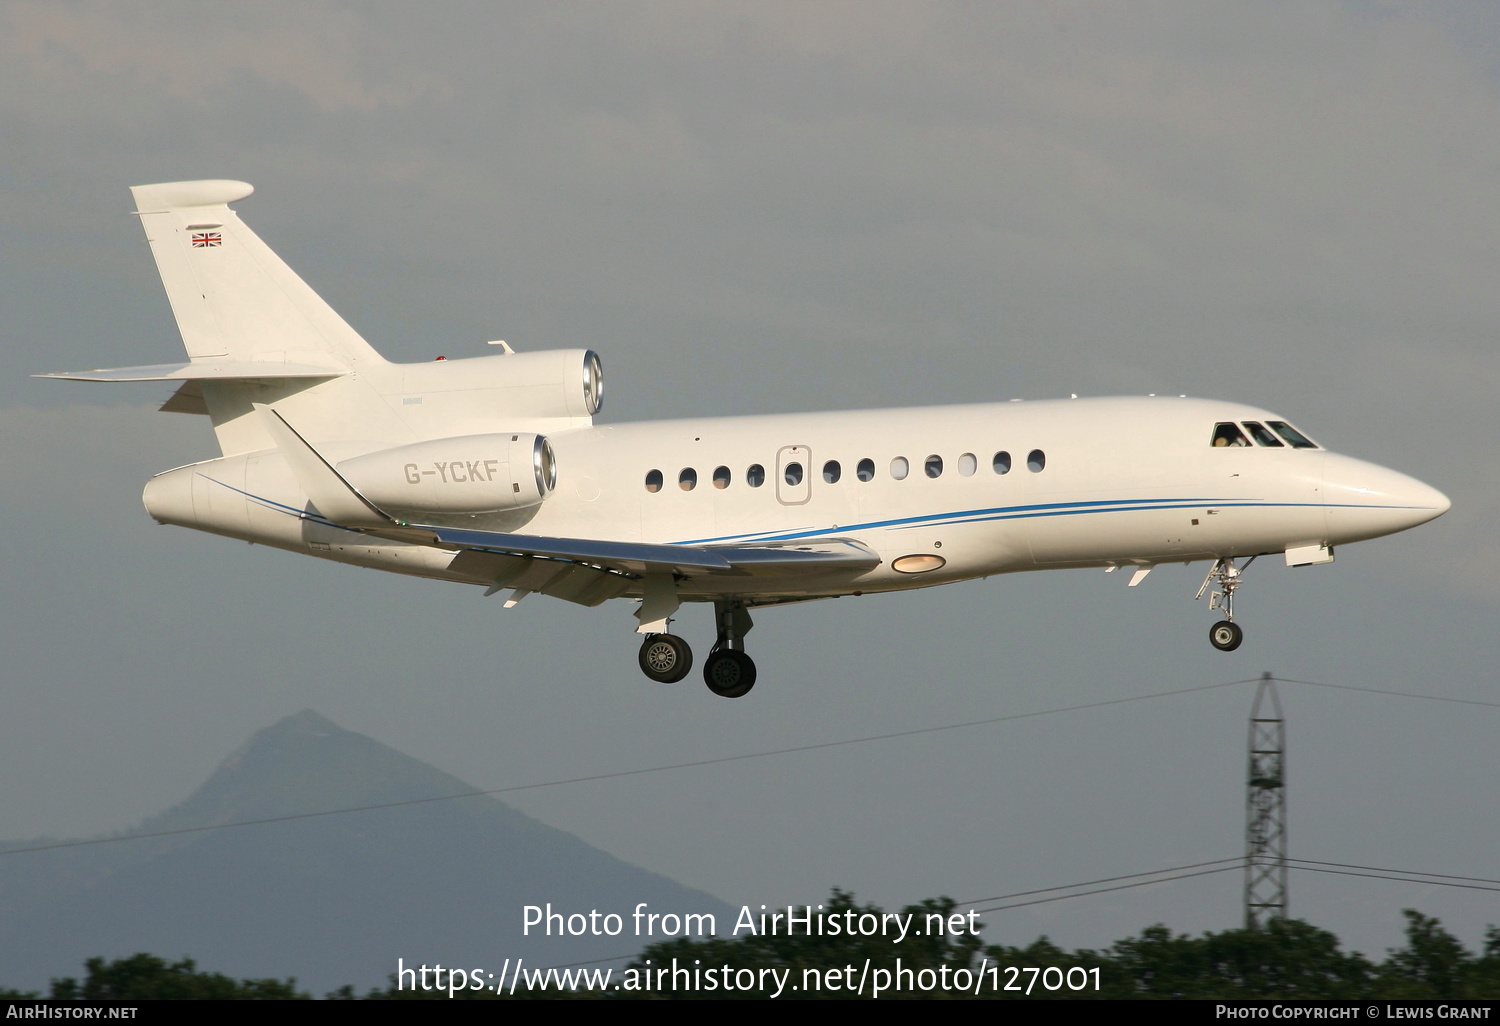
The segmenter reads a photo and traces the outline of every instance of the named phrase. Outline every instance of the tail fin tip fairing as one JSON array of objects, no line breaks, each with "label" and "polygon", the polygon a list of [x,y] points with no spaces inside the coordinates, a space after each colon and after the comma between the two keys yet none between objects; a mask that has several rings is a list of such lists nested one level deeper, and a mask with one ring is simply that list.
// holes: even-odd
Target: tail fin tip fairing
[{"label": "tail fin tip fairing", "polygon": [[249,183],[233,180],[199,180],[142,185],[131,187],[131,192],[136,204],[138,214],[156,213],[176,209],[221,206],[244,199],[253,193],[254,189]]}]

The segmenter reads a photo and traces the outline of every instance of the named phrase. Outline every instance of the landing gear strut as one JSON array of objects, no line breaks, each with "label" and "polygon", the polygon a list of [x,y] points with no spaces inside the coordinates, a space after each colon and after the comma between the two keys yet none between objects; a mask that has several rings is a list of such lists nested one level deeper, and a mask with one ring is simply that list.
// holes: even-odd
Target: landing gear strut
[{"label": "landing gear strut", "polygon": [[743,650],[743,637],[753,626],[750,616],[742,602],[715,602],[715,609],[718,632],[716,642],[705,661],[703,671],[705,682],[714,694],[728,698],[742,697],[752,689],[756,680],[756,668],[754,662]]},{"label": "landing gear strut", "polygon": [[1217,561],[1206,577],[1195,598],[1200,600],[1212,585],[1214,589],[1210,594],[1210,610],[1222,609],[1225,619],[1215,624],[1210,630],[1210,640],[1214,647],[1222,651],[1235,651],[1243,641],[1243,631],[1234,621],[1233,603],[1234,593],[1242,583],[1241,576],[1256,557],[1252,556],[1242,568],[1236,568],[1233,557],[1222,558]]}]

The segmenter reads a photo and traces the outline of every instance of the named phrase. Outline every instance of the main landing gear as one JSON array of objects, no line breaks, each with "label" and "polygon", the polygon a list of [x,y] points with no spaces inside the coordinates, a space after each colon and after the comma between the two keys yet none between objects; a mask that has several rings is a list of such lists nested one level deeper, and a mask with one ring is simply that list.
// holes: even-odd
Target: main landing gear
[{"label": "main landing gear", "polygon": [[693,659],[691,650],[687,642],[678,636],[664,633],[649,635],[645,638],[639,651],[638,660],[641,670],[651,679],[660,683],[673,684],[683,679],[691,669]]},{"label": "main landing gear", "polygon": [[[741,602],[716,602],[717,639],[703,665],[703,677],[711,692],[725,698],[741,698],[753,688],[757,674],[755,663],[743,650],[743,637],[753,626],[750,615]],[[638,661],[643,672],[652,680],[669,684],[681,681],[690,671],[693,660],[691,649],[683,639],[671,634],[649,634],[642,643]]]},{"label": "main landing gear", "polygon": [[1242,582],[1240,578],[1256,557],[1252,556],[1242,568],[1237,568],[1233,557],[1222,558],[1217,561],[1206,577],[1195,598],[1200,600],[1211,585],[1215,588],[1210,594],[1210,610],[1222,609],[1225,619],[1213,625],[1210,632],[1210,640],[1214,647],[1222,651],[1233,651],[1241,645],[1244,635],[1243,630],[1234,622],[1233,603],[1234,594]]},{"label": "main landing gear", "polygon": [[753,626],[750,615],[742,603],[728,602],[716,602],[715,606],[717,638],[704,665],[703,673],[706,684],[714,694],[728,698],[742,697],[753,688],[757,675],[754,662],[743,650],[743,637]]}]

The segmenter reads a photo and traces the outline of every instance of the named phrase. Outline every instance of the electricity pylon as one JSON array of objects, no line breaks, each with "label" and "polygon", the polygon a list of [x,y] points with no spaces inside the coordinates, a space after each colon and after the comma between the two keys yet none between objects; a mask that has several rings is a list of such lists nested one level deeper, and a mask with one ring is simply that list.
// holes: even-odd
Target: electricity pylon
[{"label": "electricity pylon", "polygon": [[1262,928],[1270,919],[1285,917],[1287,904],[1287,848],[1285,750],[1285,723],[1272,675],[1265,672],[1258,685],[1249,723],[1249,764],[1247,786],[1247,842],[1244,899],[1246,929]]}]

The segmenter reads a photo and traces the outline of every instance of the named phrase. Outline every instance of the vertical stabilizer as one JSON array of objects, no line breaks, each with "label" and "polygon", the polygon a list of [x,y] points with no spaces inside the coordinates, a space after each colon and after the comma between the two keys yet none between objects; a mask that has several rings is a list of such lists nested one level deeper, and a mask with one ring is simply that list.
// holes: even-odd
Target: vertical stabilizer
[{"label": "vertical stabilizer", "polygon": [[131,189],[189,358],[327,363],[349,371],[363,364],[384,362],[372,348],[236,216],[227,204],[247,197],[254,191],[249,184],[224,179],[136,186]]},{"label": "vertical stabilizer", "polygon": [[[391,442],[410,441],[411,432],[381,397],[378,386],[390,365],[249,228],[227,204],[250,196],[253,186],[229,179],[138,185],[131,190],[191,364],[203,366],[201,376],[191,367],[175,376],[190,380],[178,409],[207,410],[225,455],[275,448],[253,406],[286,403],[316,439],[372,439]],[[213,367],[233,367],[232,373],[210,372]],[[329,369],[326,379],[305,372]]]}]

